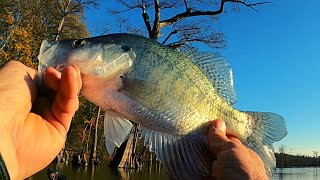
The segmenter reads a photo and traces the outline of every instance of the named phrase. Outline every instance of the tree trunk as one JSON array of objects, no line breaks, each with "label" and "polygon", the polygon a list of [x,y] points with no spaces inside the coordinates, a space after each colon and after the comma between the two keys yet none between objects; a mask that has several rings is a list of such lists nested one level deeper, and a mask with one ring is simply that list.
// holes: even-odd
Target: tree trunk
[{"label": "tree trunk", "polygon": [[134,124],[134,126],[131,131],[129,137],[127,141],[123,142],[119,149],[117,150],[115,155],[113,159],[110,164],[111,167],[126,168],[138,168],[139,166],[139,164],[135,155],[135,152],[137,144],[138,131],[137,124]]},{"label": "tree trunk", "polygon": [[71,2],[71,0],[68,0],[68,5],[67,3],[66,10],[65,8],[63,13],[62,11],[62,17],[61,17],[57,33],[55,39],[55,41],[58,41],[60,35],[62,31],[63,26],[65,21],[65,18],[67,13],[66,13],[68,9]]},{"label": "tree trunk", "polygon": [[89,126],[89,130],[86,142],[86,146],[85,153],[87,153],[88,155],[89,151],[89,143],[91,135],[92,123],[91,124],[92,119],[91,118]]},{"label": "tree trunk", "polygon": [[140,166],[142,166],[144,162],[143,163],[143,158],[147,149],[147,148],[148,147],[144,146],[142,151],[139,157],[138,156],[138,160],[137,160]]},{"label": "tree trunk", "polygon": [[97,155],[96,151],[97,149],[98,133],[98,125],[100,116],[101,108],[99,108],[95,124],[95,130],[94,137],[94,141],[92,153],[92,158],[91,158],[94,163],[97,159]]},{"label": "tree trunk", "polygon": [[151,166],[152,166],[152,165],[153,161],[152,163],[153,159],[153,155],[154,154],[150,153],[149,161],[148,165]]}]

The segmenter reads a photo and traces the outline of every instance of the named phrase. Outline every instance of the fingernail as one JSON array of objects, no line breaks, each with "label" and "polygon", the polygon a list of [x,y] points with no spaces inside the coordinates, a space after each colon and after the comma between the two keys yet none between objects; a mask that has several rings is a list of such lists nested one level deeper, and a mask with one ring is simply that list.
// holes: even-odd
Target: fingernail
[{"label": "fingernail", "polygon": [[217,120],[216,124],[213,126],[215,127],[213,127],[215,132],[219,130],[220,131],[221,131],[225,132],[226,130],[226,126],[225,122],[221,120]]}]

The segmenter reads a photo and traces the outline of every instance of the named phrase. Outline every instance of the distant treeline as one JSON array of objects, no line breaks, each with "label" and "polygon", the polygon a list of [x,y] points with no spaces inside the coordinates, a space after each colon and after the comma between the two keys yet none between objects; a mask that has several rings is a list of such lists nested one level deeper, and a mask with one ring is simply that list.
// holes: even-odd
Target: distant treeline
[{"label": "distant treeline", "polygon": [[315,157],[304,155],[299,154],[295,155],[293,155],[285,153],[275,153],[277,167],[305,167],[316,166],[320,166],[320,156]]}]

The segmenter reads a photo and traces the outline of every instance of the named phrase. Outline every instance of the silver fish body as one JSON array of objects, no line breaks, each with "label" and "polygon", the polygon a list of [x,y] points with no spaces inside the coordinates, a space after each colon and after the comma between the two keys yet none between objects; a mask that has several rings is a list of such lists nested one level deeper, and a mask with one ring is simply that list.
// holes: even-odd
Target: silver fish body
[{"label": "silver fish body", "polygon": [[105,123],[105,133],[107,149],[112,152],[115,146],[119,147],[133,127],[129,120],[139,123],[141,127],[141,133],[146,146],[157,154],[158,158],[162,161],[171,175],[177,179],[195,179],[209,174],[212,161],[207,155],[206,138],[205,134],[209,121],[216,119],[223,119],[226,123],[228,133],[236,136],[244,143],[258,153],[265,163],[267,170],[271,170],[275,165],[272,143],[281,140],[287,133],[283,117],[272,113],[242,112],[235,109],[231,106],[236,100],[232,79],[232,70],[224,58],[216,54],[194,53],[184,54],[166,47],[152,40],[135,35],[127,34],[114,34],[92,38],[75,40],[66,40],[51,44],[47,42],[43,42],[39,56],[39,69],[40,75],[47,66],[59,68],[69,65],[77,65],[82,73],[83,85],[81,92],[86,98],[106,110]]}]

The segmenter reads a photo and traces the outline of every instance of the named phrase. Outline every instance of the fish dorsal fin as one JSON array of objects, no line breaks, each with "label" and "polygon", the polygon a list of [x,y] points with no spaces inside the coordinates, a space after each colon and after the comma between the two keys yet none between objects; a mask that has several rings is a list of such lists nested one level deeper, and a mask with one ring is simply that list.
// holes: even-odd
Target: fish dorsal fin
[{"label": "fish dorsal fin", "polygon": [[217,53],[207,53],[194,51],[192,52],[187,52],[185,53],[188,58],[195,64],[200,68],[200,69],[206,76],[209,79],[217,93],[232,105],[233,104],[235,104],[237,99],[233,83],[233,77],[232,70],[230,65],[224,57]]},{"label": "fish dorsal fin", "polygon": [[124,118],[118,113],[114,111],[110,110],[109,110],[105,112],[104,123],[104,133],[106,141],[106,147],[109,154],[112,155],[115,147],[120,147],[123,141],[124,142],[125,141],[132,128],[132,123],[128,120]]},{"label": "fish dorsal fin", "polygon": [[163,163],[169,174],[173,179],[182,180],[193,180],[202,179],[202,176],[208,176],[210,171],[213,160],[208,156],[209,153],[207,147],[207,143],[205,135],[193,134],[189,134],[184,136],[180,136],[164,133],[158,131],[142,128],[141,131],[141,136],[144,140],[144,145],[148,147],[151,152],[155,152],[158,159]]}]

